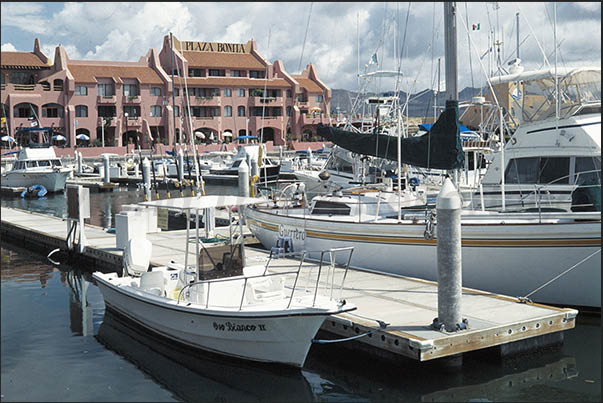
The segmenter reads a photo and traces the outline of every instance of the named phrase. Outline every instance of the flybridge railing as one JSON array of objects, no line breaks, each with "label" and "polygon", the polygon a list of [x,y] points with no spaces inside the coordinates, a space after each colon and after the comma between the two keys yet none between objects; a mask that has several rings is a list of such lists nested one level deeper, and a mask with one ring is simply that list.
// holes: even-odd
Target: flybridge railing
[{"label": "flybridge railing", "polygon": [[[305,295],[312,294],[312,307],[315,307],[321,281],[324,283],[323,288],[329,292],[329,299],[333,300],[333,294],[336,287],[335,280],[336,258],[337,253],[348,252],[346,263],[340,268],[344,271],[339,285],[340,298],[347,275],[354,247],[345,247],[318,251],[309,251],[282,253],[272,251],[262,273],[254,275],[240,276],[218,279],[193,282],[185,285],[178,293],[177,304],[192,297],[190,291],[193,287],[201,288],[205,294],[205,309],[218,306],[210,303],[211,290],[221,284],[237,282],[241,284],[241,294],[238,306],[238,311],[242,311],[243,307],[276,300],[288,300],[286,309],[290,308],[296,292],[303,291]],[[267,273],[273,260],[284,258],[299,258],[299,264],[292,265],[290,264],[273,266],[273,269],[280,269],[292,267],[297,267],[297,269],[274,273]],[[253,287],[259,284],[265,288],[265,294],[274,298],[263,301],[245,302],[248,293],[254,292]],[[312,279],[312,271],[316,268],[316,264],[304,265],[306,259],[312,255],[320,255],[315,280]],[[284,281],[287,276],[296,276],[288,296],[284,296]],[[299,286],[302,269],[307,273],[305,287]],[[235,308],[233,305],[228,308]]]}]

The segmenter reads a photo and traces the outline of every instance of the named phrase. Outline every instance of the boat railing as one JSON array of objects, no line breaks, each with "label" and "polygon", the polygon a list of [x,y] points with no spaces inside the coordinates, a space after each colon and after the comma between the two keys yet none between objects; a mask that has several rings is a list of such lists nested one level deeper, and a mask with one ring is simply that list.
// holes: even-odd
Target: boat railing
[{"label": "boat railing", "polygon": [[[290,308],[296,292],[302,290],[300,283],[302,270],[307,269],[306,286],[302,288],[304,293],[308,293],[308,290],[313,290],[312,308],[316,305],[316,300],[319,293],[319,285],[323,279],[323,288],[329,292],[329,297],[332,301],[335,288],[335,278],[336,254],[342,252],[349,252],[343,268],[344,272],[339,287],[340,299],[352,256],[353,247],[343,247],[324,250],[281,253],[276,254],[271,252],[262,274],[237,276],[217,279],[198,281],[186,284],[179,292],[176,304],[180,303],[187,289],[200,286],[205,288],[205,309],[209,308],[212,285],[223,284],[230,282],[243,282],[241,296],[238,305],[239,312],[243,309],[248,290],[248,284],[256,279],[267,279],[284,278],[288,276],[295,276],[288,298],[288,303],[286,309]],[[318,264],[318,270],[315,280],[312,279],[312,272],[316,265],[303,265],[310,256],[319,255]],[[299,258],[299,263],[295,265],[288,264],[271,266],[272,261],[285,258]],[[275,273],[267,273],[269,267],[281,269],[296,266],[295,270],[280,271]]]}]

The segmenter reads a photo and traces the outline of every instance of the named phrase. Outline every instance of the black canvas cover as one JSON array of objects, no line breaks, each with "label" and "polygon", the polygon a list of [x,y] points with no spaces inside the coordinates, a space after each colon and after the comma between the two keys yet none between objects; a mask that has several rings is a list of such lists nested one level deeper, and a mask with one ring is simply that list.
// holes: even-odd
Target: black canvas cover
[{"label": "black canvas cover", "polygon": [[[401,163],[425,168],[442,169],[456,169],[464,167],[464,159],[458,125],[458,101],[448,100],[445,109],[427,134],[401,139]],[[353,132],[339,129],[330,126],[318,125],[317,134],[339,146],[355,153],[384,158],[394,161],[398,161],[397,147],[398,137],[377,133],[370,134]]]}]

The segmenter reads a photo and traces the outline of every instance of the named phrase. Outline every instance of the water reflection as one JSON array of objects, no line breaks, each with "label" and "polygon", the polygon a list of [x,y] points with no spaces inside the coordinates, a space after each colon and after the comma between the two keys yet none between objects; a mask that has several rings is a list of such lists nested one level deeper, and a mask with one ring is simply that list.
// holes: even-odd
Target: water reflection
[{"label": "water reflection", "polygon": [[183,400],[190,401],[314,401],[311,388],[306,380],[298,370],[260,365],[248,364],[239,360],[205,353],[190,349],[149,333],[131,322],[110,310],[106,310],[104,319],[98,331],[97,340],[130,361],[134,363]]},{"label": "water reflection", "polygon": [[93,334],[93,309],[87,298],[88,289],[91,284],[89,274],[87,280],[85,275],[80,270],[72,269],[66,273],[66,281],[69,287],[69,309],[70,329],[75,335],[86,336]]}]

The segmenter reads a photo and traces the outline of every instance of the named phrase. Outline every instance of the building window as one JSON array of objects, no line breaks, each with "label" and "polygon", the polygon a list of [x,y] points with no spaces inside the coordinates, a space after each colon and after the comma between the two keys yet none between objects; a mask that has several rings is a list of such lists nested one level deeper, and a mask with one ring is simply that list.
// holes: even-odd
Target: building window
[{"label": "building window", "polygon": [[154,105],[150,107],[150,116],[153,117],[161,117],[162,115],[162,107],[158,105]]},{"label": "building window", "polygon": [[286,116],[289,116],[287,117],[291,116],[292,107],[291,106],[287,106],[286,109]]},{"label": "building window", "polygon": [[180,107],[178,106],[174,106],[175,116],[178,117],[180,116]]},{"label": "building window", "polygon": [[84,86],[75,86],[75,90],[74,95],[84,96],[88,95],[88,88]]},{"label": "building window", "polygon": [[288,90],[287,88],[286,93],[287,98],[292,98],[292,92],[289,88]]},{"label": "building window", "polygon": [[179,88],[174,88],[174,94],[175,96],[179,96],[180,94]]},{"label": "building window", "polygon": [[209,76],[225,76],[225,70],[223,69],[210,69],[209,72]]},{"label": "building window", "polygon": [[245,97],[245,89],[240,88],[239,90],[238,88],[238,96],[241,97]]},{"label": "building window", "polygon": [[123,84],[123,96],[131,96],[129,97],[137,96],[139,95],[138,86],[135,84]]},{"label": "building window", "polygon": [[231,97],[232,95],[232,89],[228,88],[225,88],[224,91],[224,96],[227,97]]},{"label": "building window", "polygon": [[116,107],[112,105],[99,105],[98,108],[98,113],[99,117],[109,118],[114,117],[116,117]]},{"label": "building window", "polygon": [[203,77],[207,76],[205,74],[206,70],[205,69],[193,68],[189,68],[188,71],[188,76],[191,77]]},{"label": "building window", "polygon": [[224,116],[227,117],[232,117],[232,107],[230,106],[225,106],[224,109]]},{"label": "building window", "polygon": [[322,102],[323,100],[323,96],[321,95],[316,95],[315,98],[315,102]]},{"label": "building window", "polygon": [[[35,114],[33,113],[31,104],[29,104],[23,103],[25,104],[20,104],[14,107],[14,117],[19,118],[27,118],[35,116]],[[37,106],[36,109],[37,111]]]},{"label": "building window", "polygon": [[126,112],[128,114],[128,118],[132,118],[139,117],[140,115],[140,107],[138,106],[123,106],[123,112],[125,117]]},{"label": "building window", "polygon": [[76,117],[88,117],[88,107],[84,105],[77,105],[75,108]]},{"label": "building window", "polygon": [[42,117],[52,118],[56,118],[63,117],[63,107],[57,104],[47,104],[42,107]]},{"label": "building window", "polygon": [[151,87],[150,90],[150,95],[153,96],[161,96],[161,88],[159,87]]},{"label": "building window", "polygon": [[249,73],[249,77],[252,78],[265,78],[265,71],[263,70],[250,70]]},{"label": "building window", "polygon": [[246,77],[247,75],[245,70],[231,70],[230,72],[230,76],[233,77]]},{"label": "building window", "polygon": [[303,93],[302,94],[298,94],[297,97],[297,101],[300,102],[307,102],[307,98],[305,97]]},{"label": "building window", "polygon": [[98,84],[97,86],[98,96],[109,97],[115,95],[114,88],[113,84]]},{"label": "building window", "polygon": [[244,117],[245,115],[245,106],[240,106],[236,109],[238,109],[238,116],[240,117]]}]

